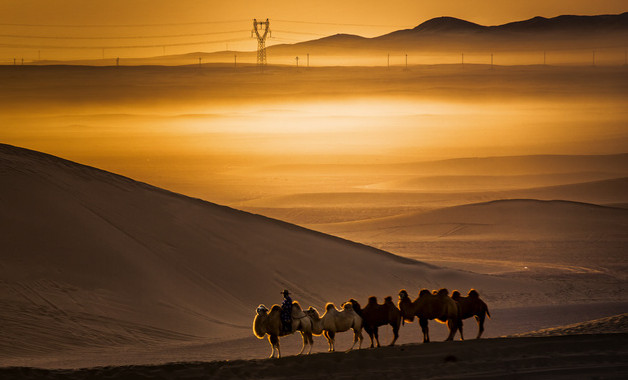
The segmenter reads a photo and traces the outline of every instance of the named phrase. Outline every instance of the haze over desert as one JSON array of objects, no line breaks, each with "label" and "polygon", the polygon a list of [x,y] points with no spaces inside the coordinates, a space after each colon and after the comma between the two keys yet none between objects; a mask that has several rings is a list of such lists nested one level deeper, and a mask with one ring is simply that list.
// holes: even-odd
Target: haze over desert
[{"label": "haze over desert", "polygon": [[[169,26],[150,19],[100,22],[88,15],[84,25],[59,17],[49,22],[29,22],[16,11],[14,20],[0,22],[0,29],[14,26],[24,42],[6,33],[0,49],[0,123],[0,377],[13,378],[420,378],[626,378],[627,367],[628,117],[628,66],[624,63],[628,29],[628,13],[605,14],[582,8],[582,15],[545,13],[504,19],[506,8],[496,8],[494,19],[463,19],[463,12],[381,32],[381,24],[392,26],[393,21],[319,20],[319,33],[334,27],[337,33],[299,35],[299,40],[268,43],[267,62],[255,62],[255,47],[236,51],[214,47],[200,53],[193,51],[196,23],[185,17]],[[254,318],[270,317],[285,288],[304,310],[314,306],[321,317],[331,301],[340,312],[352,297],[362,306],[356,311],[364,339],[360,349],[345,353],[353,342],[352,330],[336,333],[336,352],[329,354],[327,338],[314,335],[311,354],[296,356],[304,344],[299,331],[280,337],[281,359],[269,359],[272,338],[256,339]],[[429,320],[430,343],[424,343],[419,319],[404,318],[395,347],[370,348],[367,302],[370,295],[397,305],[401,288],[414,301],[422,288],[434,291],[448,289],[442,300],[457,306],[454,323],[464,327],[464,342],[459,330],[451,343],[446,325]],[[95,34],[115,30],[131,44],[144,33],[148,39],[159,23],[163,40],[177,24],[186,40],[167,54],[156,54],[141,45],[122,57],[94,57]],[[462,303],[449,298],[456,289],[464,295],[475,288],[491,312],[480,340],[474,318],[461,320]],[[32,53],[31,43],[58,53],[53,59],[5,60],[18,51]],[[293,16],[268,17],[280,37]],[[379,339],[383,347],[392,341],[391,326],[379,326]],[[82,50],[49,40],[58,38],[83,44]],[[365,36],[345,33],[350,26]]]}]

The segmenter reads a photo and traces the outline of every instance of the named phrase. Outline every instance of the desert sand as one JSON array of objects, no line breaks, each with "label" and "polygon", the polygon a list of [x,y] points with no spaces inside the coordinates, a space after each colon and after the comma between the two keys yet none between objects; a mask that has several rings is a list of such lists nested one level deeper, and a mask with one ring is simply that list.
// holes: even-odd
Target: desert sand
[{"label": "desert sand", "polygon": [[[622,313],[627,304],[624,293],[611,288],[624,285],[623,270],[602,273],[555,268],[564,281],[554,281],[544,270],[530,276],[523,270],[490,275],[437,267],[279,221],[180,195],[120,176],[33,151],[2,144],[3,204],[2,316],[5,326],[2,343],[2,366],[69,368],[197,360],[228,360],[266,357],[269,344],[251,337],[251,324],[257,304],[279,302],[279,289],[290,288],[303,306],[313,305],[321,310],[326,301],[340,303],[351,297],[363,300],[370,295],[395,295],[399,288],[477,288],[489,304],[494,318],[487,323],[487,337],[508,335]],[[602,227],[621,238],[625,232],[608,227],[625,223],[624,209],[576,205],[577,214],[604,216]],[[402,328],[401,345],[419,341],[419,329],[415,322]],[[297,353],[301,340],[294,336],[283,339],[284,354]],[[599,283],[585,294],[574,283],[576,278]],[[433,339],[444,339],[445,328],[433,323]],[[325,351],[325,344],[318,337],[315,352]],[[390,340],[390,331],[382,329],[382,342]],[[467,336],[475,331],[474,323],[467,322]],[[557,207],[574,207],[570,202],[558,203]],[[346,335],[340,343],[349,346]],[[501,228],[510,229],[506,220]]]}]

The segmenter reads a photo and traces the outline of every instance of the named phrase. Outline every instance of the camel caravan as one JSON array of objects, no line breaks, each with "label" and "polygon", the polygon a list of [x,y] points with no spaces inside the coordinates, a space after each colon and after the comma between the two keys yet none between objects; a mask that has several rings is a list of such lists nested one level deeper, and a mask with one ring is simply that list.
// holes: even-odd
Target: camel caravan
[{"label": "camel caravan", "polygon": [[363,308],[355,299],[351,299],[341,305],[341,309],[337,309],[333,303],[326,303],[324,315],[320,315],[317,309],[311,306],[304,311],[297,301],[292,301],[288,290],[283,291],[284,300],[282,305],[273,305],[270,310],[265,305],[259,305],[253,323],[253,331],[256,338],[263,339],[267,334],[272,350],[270,357],[281,357],[279,338],[299,331],[303,340],[303,345],[298,355],[303,354],[309,345],[307,355],[311,353],[314,335],[326,337],[329,347],[329,352],[335,351],[335,335],[352,329],[354,335],[353,344],[347,351],[351,350],[357,345],[361,349],[363,339],[362,330],[366,331],[370,339],[370,347],[380,347],[378,332],[380,326],[391,325],[394,340],[388,345],[393,346],[399,337],[399,329],[403,323],[412,323],[416,317],[421,328],[424,343],[430,342],[428,324],[429,320],[435,320],[447,326],[449,334],[446,340],[453,340],[458,330],[463,341],[463,319],[474,317],[478,324],[478,333],[476,339],[480,338],[484,330],[485,317],[491,317],[488,308],[475,289],[471,289],[464,298],[458,290],[454,291],[450,297],[447,289],[434,290],[422,289],[415,300],[411,300],[407,291],[403,289],[398,292],[399,299],[396,305],[390,296],[386,297],[383,304],[379,304],[376,297],[370,297]]}]

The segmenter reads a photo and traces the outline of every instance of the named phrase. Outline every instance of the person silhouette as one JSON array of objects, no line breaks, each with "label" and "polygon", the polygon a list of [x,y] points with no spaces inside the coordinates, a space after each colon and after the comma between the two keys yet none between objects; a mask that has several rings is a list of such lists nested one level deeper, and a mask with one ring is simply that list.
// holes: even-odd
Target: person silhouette
[{"label": "person silhouette", "polygon": [[282,326],[284,333],[288,333],[292,331],[292,300],[290,296],[290,292],[288,290],[284,290],[280,293],[284,295],[284,299],[282,303],[281,308],[280,318],[282,322]]}]

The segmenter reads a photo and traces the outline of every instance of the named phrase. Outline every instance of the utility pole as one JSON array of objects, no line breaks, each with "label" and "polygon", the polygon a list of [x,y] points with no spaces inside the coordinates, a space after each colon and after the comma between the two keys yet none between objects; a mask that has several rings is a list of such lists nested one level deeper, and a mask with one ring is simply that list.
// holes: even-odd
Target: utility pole
[{"label": "utility pole", "polygon": [[298,69],[299,64],[298,66],[299,61],[299,57],[297,55],[296,57],[296,66]]},{"label": "utility pole", "polygon": [[391,67],[390,66],[390,54],[387,54],[387,68]]},{"label": "utility pole", "polygon": [[267,64],[266,52],[265,43],[266,38],[270,36],[271,34],[269,26],[269,19],[267,18],[265,22],[258,22],[255,18],[253,21],[253,28],[251,32],[251,36],[252,38],[254,33],[258,43],[257,54],[257,66],[261,68]]},{"label": "utility pole", "polygon": [[120,58],[118,56],[116,59],[116,66],[119,66],[119,62]]},{"label": "utility pole", "polygon": [[309,53],[307,53],[307,66],[309,69]]},{"label": "utility pole", "polygon": [[491,69],[493,69],[493,53],[491,53]]},{"label": "utility pole", "polygon": [[199,67],[203,66],[202,65],[201,61],[202,63],[202,58],[200,57],[198,58],[199,62]]},{"label": "utility pole", "polygon": [[234,69],[237,68],[237,55],[234,54]]}]

